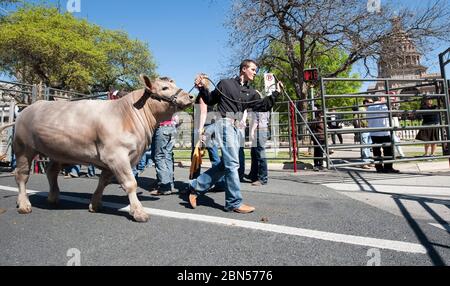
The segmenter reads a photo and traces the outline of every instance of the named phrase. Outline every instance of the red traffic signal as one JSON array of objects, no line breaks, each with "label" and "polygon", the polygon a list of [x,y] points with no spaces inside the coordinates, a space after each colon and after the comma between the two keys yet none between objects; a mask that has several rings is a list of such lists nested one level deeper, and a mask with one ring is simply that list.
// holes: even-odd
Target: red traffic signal
[{"label": "red traffic signal", "polygon": [[319,79],[319,72],[317,68],[313,68],[315,69],[305,69],[303,73],[303,77],[305,82],[314,81],[318,81]]}]

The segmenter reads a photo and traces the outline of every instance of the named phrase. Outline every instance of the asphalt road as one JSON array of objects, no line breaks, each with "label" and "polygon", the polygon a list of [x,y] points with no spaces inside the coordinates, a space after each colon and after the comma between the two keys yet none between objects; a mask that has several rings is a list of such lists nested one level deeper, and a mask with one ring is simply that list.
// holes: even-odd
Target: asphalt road
[{"label": "asphalt road", "polygon": [[[207,266],[263,266],[350,265],[360,266],[375,265],[450,265],[450,239],[448,230],[431,225],[437,221],[441,226],[449,225],[445,213],[441,214],[430,207],[431,218],[420,216],[403,204],[404,197],[381,194],[397,200],[397,212],[391,211],[390,206],[376,205],[373,200],[346,194],[338,187],[356,183],[355,174],[343,173],[339,175],[331,171],[316,173],[304,172],[296,175],[284,172],[270,172],[269,186],[253,187],[249,184],[242,183],[243,202],[257,207],[254,213],[245,215],[223,211],[224,193],[210,193],[199,199],[199,207],[194,210],[188,206],[186,196],[181,194],[159,197],[150,197],[148,190],[154,181],[154,169],[147,169],[139,180],[139,198],[151,215],[150,221],[144,224],[134,222],[127,212],[119,209],[128,205],[128,198],[118,185],[109,185],[104,195],[104,209],[102,213],[92,214],[88,212],[88,202],[97,184],[97,179],[82,178],[72,179],[59,178],[59,183],[63,196],[59,208],[53,209],[46,203],[47,181],[44,175],[32,175],[27,188],[38,192],[30,196],[34,211],[28,215],[19,215],[14,208],[17,195],[14,177],[6,176],[0,178],[0,265],[84,265]],[[424,178],[432,179],[433,175],[411,174],[401,174],[394,178],[387,178],[374,173],[362,173],[365,182],[383,182],[387,179],[409,181]],[[176,168],[176,188],[185,189],[187,180],[188,168]],[[433,202],[448,211],[450,201],[442,197]],[[384,204],[383,200],[377,199],[378,204]]]}]

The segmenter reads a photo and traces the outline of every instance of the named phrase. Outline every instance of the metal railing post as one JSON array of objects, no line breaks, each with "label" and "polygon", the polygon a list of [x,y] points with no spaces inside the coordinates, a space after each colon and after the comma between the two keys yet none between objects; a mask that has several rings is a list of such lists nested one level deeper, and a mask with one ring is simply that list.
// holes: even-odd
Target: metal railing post
[{"label": "metal railing post", "polygon": [[[446,131],[446,140],[449,140],[450,136],[450,103],[449,88],[447,84],[445,77],[443,80],[443,85],[445,97],[446,117],[446,126],[447,124]],[[449,155],[450,153],[450,147],[450,143],[447,143],[447,153],[449,153],[449,154],[443,154],[445,155]],[[450,158],[449,160],[449,168],[450,166]]]},{"label": "metal railing post", "polygon": [[49,101],[50,99],[50,94],[49,94],[50,92],[49,87],[45,86],[44,89],[44,100]]},{"label": "metal railing post", "polygon": [[37,86],[35,83],[32,88],[31,104],[35,103],[36,101],[38,91]]},{"label": "metal railing post", "polygon": [[287,105],[287,111],[288,119],[287,117],[288,125],[288,135],[287,133],[288,140],[287,140],[289,144],[289,160],[292,160],[292,152],[293,154],[292,144],[290,136],[291,132],[291,120],[290,107],[290,103],[288,100]]},{"label": "metal railing post", "polygon": [[[322,103],[322,108],[324,128],[324,135],[325,151],[327,156],[326,157],[326,164],[327,169],[330,169],[331,164],[331,160],[329,156],[329,151],[328,136],[327,117],[327,109],[326,105],[325,92],[324,80],[321,76],[320,80],[320,84]],[[318,145],[321,142],[317,142]]]},{"label": "metal railing post", "polygon": [[[449,125],[446,129],[446,139],[448,140],[450,137],[450,109],[449,88],[447,80],[446,73],[445,69],[446,65],[450,63],[450,60],[444,61],[444,55],[450,53],[450,48],[447,49],[447,50],[439,54],[439,59],[441,75],[443,82],[442,86],[443,86],[445,97],[445,106],[447,111],[446,114],[447,125]],[[450,155],[450,145],[448,142],[447,144],[447,153],[449,153]],[[450,158],[449,160],[449,168],[450,166]],[[446,155],[448,154],[443,154]]]},{"label": "metal railing post", "polygon": [[[387,97],[387,103],[388,111],[392,111],[392,102],[390,94],[389,80],[385,80],[385,89]],[[395,134],[395,130],[390,130],[391,143],[392,155],[392,156],[395,161],[396,155],[396,149]],[[389,115],[389,126],[392,127],[393,127],[393,116],[392,112],[389,112],[388,117]]]}]

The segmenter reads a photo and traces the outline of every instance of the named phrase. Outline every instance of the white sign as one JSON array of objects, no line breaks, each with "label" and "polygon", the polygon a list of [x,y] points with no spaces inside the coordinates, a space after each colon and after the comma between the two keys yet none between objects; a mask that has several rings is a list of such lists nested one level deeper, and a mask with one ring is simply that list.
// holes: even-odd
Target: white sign
[{"label": "white sign", "polygon": [[276,90],[276,85],[275,76],[271,73],[266,73],[264,74],[265,92],[268,96],[269,95]]}]

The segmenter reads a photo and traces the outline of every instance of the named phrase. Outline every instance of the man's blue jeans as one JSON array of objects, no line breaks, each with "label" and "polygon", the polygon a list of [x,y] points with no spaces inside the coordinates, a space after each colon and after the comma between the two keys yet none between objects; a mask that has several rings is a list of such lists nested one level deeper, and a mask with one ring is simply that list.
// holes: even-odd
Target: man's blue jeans
[{"label": "man's blue jeans", "polygon": [[[213,167],[214,166],[220,164],[221,159],[220,158],[217,145],[215,141],[214,128],[214,124],[209,124],[211,125],[205,125],[205,133],[206,139],[205,148],[208,152],[209,159]],[[199,135],[196,134],[195,135],[193,131],[191,141],[192,139],[191,160],[192,158],[194,149],[197,142],[196,140],[200,140]],[[198,171],[194,174],[194,178],[198,177],[200,174],[200,169],[198,169]]]},{"label": "man's blue jeans", "polygon": [[154,142],[154,156],[158,185],[161,192],[169,191],[174,189],[174,167],[173,150],[175,141],[176,129],[174,126],[161,126],[155,131]]},{"label": "man's blue jeans", "polygon": [[[368,147],[370,148],[361,148],[361,158],[363,162],[367,163],[371,163],[370,156],[371,158],[370,149],[372,148]],[[363,145],[367,145],[372,144],[372,142],[371,137],[369,132],[364,132],[366,133],[361,133],[361,144]]]},{"label": "man's blue jeans", "polygon": [[90,177],[94,177],[96,175],[95,166],[93,164],[89,164],[87,170],[88,168],[88,174],[86,174]]},{"label": "man's blue jeans", "polygon": [[146,150],[138,163],[137,168],[137,170],[142,171],[148,166],[152,167],[153,162],[152,157],[151,159],[152,153],[151,149],[150,147],[147,151]]},{"label": "man's blue jeans", "polygon": [[267,184],[268,179],[268,175],[267,160],[265,150],[265,145],[268,137],[268,133],[267,129],[256,129],[256,139],[251,149],[251,170],[249,176],[252,182],[259,181],[263,184]]},{"label": "man's blue jeans", "polygon": [[241,129],[238,129],[239,139],[239,167],[238,172],[240,180],[241,180],[244,178],[245,174],[245,149],[244,151],[245,143],[245,128]]},{"label": "man's blue jeans", "polygon": [[145,151],[138,163],[132,170],[133,170],[133,175],[137,178],[139,174],[140,173],[144,171],[147,166],[150,166],[150,168],[153,164],[153,160],[152,156],[154,152],[154,143],[152,142],[151,146]]},{"label": "man's blue jeans", "polygon": [[67,174],[73,174],[75,176],[79,176],[81,168],[81,166],[79,165],[71,165],[73,166],[69,166],[64,169]]},{"label": "man's blue jeans", "polygon": [[232,121],[225,118],[217,120],[215,124],[215,134],[217,143],[222,150],[222,159],[219,165],[214,166],[190,182],[191,187],[195,190],[198,195],[205,194],[210,189],[212,185],[216,184],[221,177],[224,176],[226,185],[225,194],[225,210],[229,211],[238,208],[242,205],[242,197],[240,189],[240,183],[238,171],[239,165],[239,137],[238,130],[234,125]]}]

